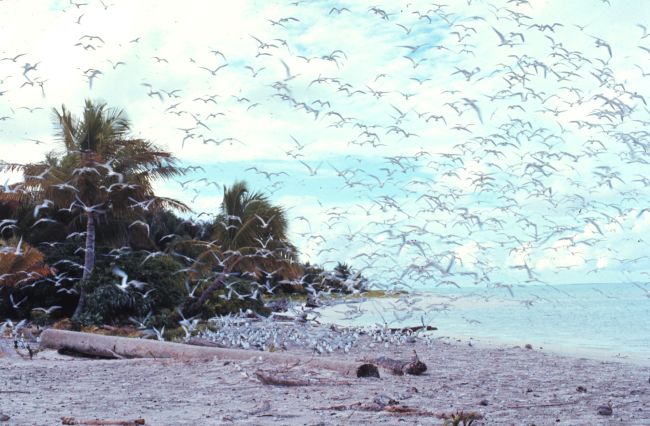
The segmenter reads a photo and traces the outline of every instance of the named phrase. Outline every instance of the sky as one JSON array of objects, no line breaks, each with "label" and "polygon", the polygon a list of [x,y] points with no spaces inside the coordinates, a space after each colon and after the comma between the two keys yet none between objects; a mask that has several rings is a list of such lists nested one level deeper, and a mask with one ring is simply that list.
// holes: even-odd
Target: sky
[{"label": "sky", "polygon": [[[39,162],[47,151],[58,148],[50,113],[62,104],[81,115],[84,99],[100,99],[127,112],[136,133],[166,147],[185,164],[203,167],[181,181],[159,182],[156,192],[188,202],[196,215],[218,210],[223,186],[242,178],[288,209],[292,240],[301,250],[301,260],[332,268],[339,260],[361,270],[377,288],[433,288],[459,285],[503,290],[512,285],[648,281],[650,213],[648,203],[650,138],[647,82],[650,75],[650,2],[637,0],[501,1],[392,2],[386,3],[314,1],[260,2],[192,1],[183,3],[145,0],[76,3],[60,1],[0,1],[0,60],[0,86],[0,157],[4,162]],[[0,183],[18,181],[21,177],[4,173]],[[205,177],[220,188],[198,181]]]}]

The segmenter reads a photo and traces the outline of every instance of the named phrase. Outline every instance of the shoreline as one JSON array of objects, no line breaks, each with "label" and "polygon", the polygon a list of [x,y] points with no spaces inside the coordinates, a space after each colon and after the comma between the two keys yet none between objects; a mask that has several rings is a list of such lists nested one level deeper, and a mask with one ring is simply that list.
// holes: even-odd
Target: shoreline
[{"label": "shoreline", "polygon": [[[535,348],[575,357],[583,357],[604,360],[622,359],[648,366],[650,359],[650,328],[645,324],[633,327],[636,316],[630,316],[627,311],[606,310],[608,302],[601,303],[590,319],[588,310],[594,305],[577,306],[572,310],[563,311],[563,306],[542,298],[531,309],[524,305],[526,295],[521,295],[522,300],[497,297],[486,298],[474,295],[466,296],[422,293],[407,297],[405,303],[378,298],[370,299],[356,309],[365,313],[359,318],[346,319],[346,315],[356,315],[352,308],[342,304],[338,307],[321,309],[319,321],[347,326],[382,324],[387,321],[391,328],[401,326],[405,327],[426,324],[439,328],[433,335],[456,337],[466,343],[472,336],[477,342],[490,343],[499,346],[532,344]],[[640,313],[647,306],[644,299],[634,302],[640,307],[633,312]],[[530,300],[535,295],[527,295]],[[588,288],[589,292],[599,296]]]},{"label": "shoreline", "polygon": [[[520,341],[507,339],[489,338],[478,337],[474,335],[458,333],[448,334],[451,339],[451,346],[462,345],[468,346],[469,339],[473,337],[473,346],[477,348],[496,349],[506,349],[523,348],[527,344],[532,345],[533,350],[546,352],[565,357],[576,358],[583,358],[593,360],[618,362],[650,367],[650,350],[647,352],[640,352],[618,351],[605,349],[587,348],[582,347],[544,343],[537,342],[533,340],[529,341]],[[322,323],[323,326],[336,325],[334,326],[345,328],[351,326],[334,322]],[[445,335],[439,329],[435,331],[424,332],[425,335],[433,334],[440,335]],[[435,344],[440,345],[444,343],[439,342]]]},{"label": "shoreline", "polygon": [[478,348],[487,348],[491,349],[523,347],[527,344],[531,344],[534,351],[541,351],[550,353],[564,357],[575,358],[581,358],[602,361],[628,363],[641,366],[650,366],[650,352],[631,352],[615,351],[604,349],[585,348],[572,346],[543,343],[532,341],[521,341],[477,338],[473,336],[457,334],[449,337],[460,339],[462,342],[455,343],[467,345],[470,337],[474,338],[474,346]]}]

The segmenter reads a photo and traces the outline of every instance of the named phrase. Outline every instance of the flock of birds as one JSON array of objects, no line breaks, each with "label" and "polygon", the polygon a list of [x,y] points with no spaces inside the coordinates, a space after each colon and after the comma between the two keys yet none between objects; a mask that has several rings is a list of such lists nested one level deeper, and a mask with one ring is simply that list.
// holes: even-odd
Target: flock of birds
[{"label": "flock of birds", "polygon": [[[9,337],[13,339],[14,348],[19,349],[26,349],[31,352],[30,342],[40,345],[40,336],[34,337],[26,327],[29,325],[27,320],[25,318],[19,322],[14,324],[10,319],[8,319],[0,325],[0,337],[4,337],[8,329],[10,329],[10,335]],[[25,336],[26,332],[28,336]]]},{"label": "flock of birds", "polygon": [[[436,342],[446,339],[441,343],[450,345],[452,341],[449,336],[436,336],[429,332],[422,316],[422,327],[410,328],[389,328],[387,323],[368,326],[355,326],[340,328],[323,326],[308,318],[309,312],[318,316],[318,312],[311,310],[297,310],[295,305],[289,306],[295,318],[291,323],[278,322],[274,319],[275,313],[266,318],[249,310],[234,315],[220,316],[209,319],[199,327],[201,320],[196,318],[183,318],[179,323],[185,332],[184,342],[189,342],[193,336],[213,343],[220,347],[264,351],[285,351],[296,347],[313,351],[314,355],[332,354],[339,350],[347,354],[351,351],[379,348],[388,349],[392,346],[398,347],[408,344],[422,343],[431,348]],[[8,329],[15,348],[30,350],[30,343],[40,345],[40,337],[34,337],[26,327],[29,325],[26,318],[15,324],[8,318],[0,327],[0,336],[5,336]],[[151,311],[144,319],[129,317],[130,321],[138,326],[143,338],[154,336],[158,341],[166,341],[163,336],[165,329],[148,328],[146,324],[152,313]],[[469,339],[469,345],[473,346],[473,339]],[[210,329],[217,327],[217,332]],[[289,317],[283,316],[285,320]]]},{"label": "flock of birds", "polygon": [[[80,19],[88,14],[109,14],[112,5],[70,2],[65,14],[82,13],[71,25],[79,34],[75,46],[82,47],[84,60],[97,68],[81,69],[89,93],[110,97],[112,73],[127,72],[135,87],[147,88],[138,100],[153,110],[172,136],[178,128],[183,136],[167,138],[181,159],[199,152],[229,159],[256,184],[297,204],[291,212],[292,242],[301,249],[301,258],[328,270],[341,260],[353,264],[356,272],[349,285],[357,297],[366,290],[353,288],[362,270],[369,287],[395,294],[398,290],[472,285],[515,298],[514,286],[590,280],[597,275],[611,281],[645,283],[648,244],[639,234],[647,229],[649,179],[644,171],[650,157],[650,115],[644,93],[650,68],[650,35],[644,25],[630,22],[620,37],[600,35],[605,30],[585,16],[562,14],[563,3],[553,7],[562,22],[546,20],[554,13],[537,9],[535,0],[452,1],[448,4],[406,3],[386,7],[356,4],[340,7],[302,0],[286,5],[281,18],[263,17],[267,25],[243,28],[228,40],[210,39],[219,49],[206,46],[190,59],[165,55],[165,46],[147,51],[147,34],[122,43],[96,33]],[[19,118],[12,107],[36,115],[40,107],[16,106],[26,86],[46,94],[37,56],[26,53],[0,59],[0,72],[14,72],[0,80],[14,83],[12,90],[0,91],[14,114],[0,117],[7,132]],[[327,351],[350,346],[356,332],[324,344],[312,335],[282,334],[281,328],[207,336],[236,346],[269,341],[277,348],[289,340],[316,342],[315,347]],[[177,190],[193,204],[215,177],[183,181]],[[606,1],[586,0],[580,4],[605,11],[619,7]],[[290,131],[257,132],[259,126],[273,126],[269,120],[279,120]],[[187,87],[167,87],[179,72]],[[122,57],[107,59],[100,50],[121,51]],[[118,271],[122,289],[134,284]],[[101,212],[105,207],[74,204],[87,210]],[[410,318],[414,307],[430,312],[420,305],[406,306]],[[327,297],[314,289],[309,290],[316,297]],[[277,145],[282,157],[270,153]],[[226,163],[214,164],[231,172]]]},{"label": "flock of birds", "polygon": [[[210,319],[205,323],[218,329],[216,332],[205,326],[199,327],[200,320],[195,318],[185,319],[179,322],[185,333],[184,341],[188,342],[193,336],[209,341],[220,347],[264,351],[282,351],[298,348],[310,350],[316,355],[331,354],[337,351],[342,351],[347,354],[355,349],[362,350],[377,348],[389,349],[392,345],[397,347],[407,344],[423,343],[430,348],[441,339],[443,344],[451,345],[451,338],[447,336],[435,336],[423,325],[420,329],[404,328],[388,328],[387,323],[368,326],[354,326],[339,328],[320,325],[307,317],[307,312],[298,310],[293,305],[291,309],[296,319],[292,322],[279,322],[273,318],[275,313],[268,318],[249,311],[233,315],[219,316]],[[164,327],[159,330],[155,328],[149,329],[145,326],[148,316],[141,320],[130,318],[133,323],[137,324],[145,337],[154,336],[158,340],[164,341]],[[473,339],[469,339],[469,346],[473,345]]]}]

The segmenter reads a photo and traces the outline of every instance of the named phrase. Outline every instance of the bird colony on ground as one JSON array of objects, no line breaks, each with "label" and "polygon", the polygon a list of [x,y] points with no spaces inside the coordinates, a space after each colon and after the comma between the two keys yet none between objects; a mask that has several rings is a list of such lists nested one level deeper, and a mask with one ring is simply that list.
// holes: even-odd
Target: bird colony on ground
[{"label": "bird colony on ground", "polygon": [[[338,350],[348,353],[354,348],[359,349],[375,348],[380,345],[387,349],[393,344],[398,346],[420,342],[431,348],[438,340],[445,339],[444,344],[452,344],[449,337],[435,337],[425,329],[414,330],[408,329],[388,329],[387,325],[357,326],[338,329],[319,326],[310,322],[308,316],[310,312],[301,311],[292,307],[291,310],[298,320],[293,323],[278,323],[273,320],[274,313],[268,318],[255,314],[262,321],[254,323],[252,318],[239,319],[232,315],[214,317],[208,320],[208,324],[219,327],[217,332],[204,327],[197,328],[200,321],[196,319],[183,319],[180,323],[185,333],[185,340],[189,341],[193,336],[212,342],[219,347],[266,351],[289,350],[293,347],[309,348],[319,354],[330,354]],[[138,325],[142,333],[154,336],[159,340],[163,340],[164,329],[148,329],[145,325],[147,317],[142,322],[135,318],[130,319]]]},{"label": "bird colony on ground", "polygon": [[[650,158],[650,116],[645,91],[650,73],[650,34],[646,28],[649,14],[642,1],[582,0],[573,2],[522,0],[419,2],[389,2],[381,6],[359,2],[300,1],[278,5],[195,1],[182,6],[147,1],[107,3],[93,0],[86,3],[58,3],[46,14],[42,29],[22,28],[11,34],[0,64],[0,125],[4,161],[12,162],[38,161],[33,152],[50,150],[48,112],[52,106],[81,104],[84,97],[100,97],[112,106],[125,106],[139,132],[168,146],[187,166],[201,166],[184,182],[166,184],[157,190],[187,201],[197,215],[219,204],[220,186],[242,176],[290,209],[292,242],[300,249],[300,259],[330,269],[343,260],[368,277],[368,287],[390,291],[467,285],[516,297],[516,285],[580,282],[643,282],[648,263],[646,233],[650,226],[648,162]],[[2,2],[8,19],[32,19],[26,7]],[[342,337],[341,348],[355,339]],[[7,31],[18,24],[2,22]]]}]

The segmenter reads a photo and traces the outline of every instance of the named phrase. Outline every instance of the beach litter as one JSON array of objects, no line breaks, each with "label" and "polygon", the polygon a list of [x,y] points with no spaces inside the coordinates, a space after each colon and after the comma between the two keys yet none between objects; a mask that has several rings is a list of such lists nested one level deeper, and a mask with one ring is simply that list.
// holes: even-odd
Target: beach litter
[{"label": "beach litter", "polygon": [[599,406],[597,409],[597,413],[600,415],[606,415],[608,416],[613,414],[613,411],[611,407],[607,406]]},{"label": "beach litter", "polygon": [[425,363],[421,362],[416,353],[416,355],[409,361],[398,360],[385,357],[375,358],[365,358],[361,361],[376,365],[396,375],[402,375],[406,374],[413,375],[419,375],[428,370]]}]

